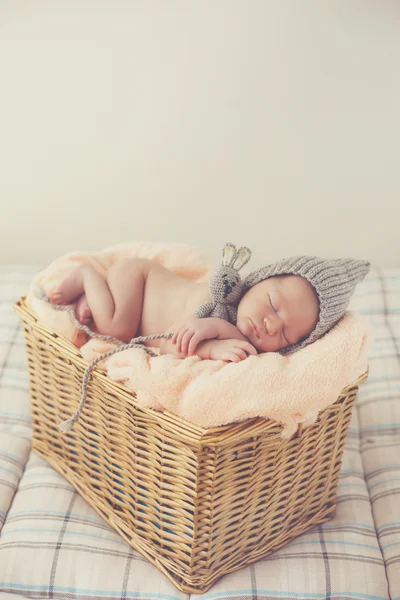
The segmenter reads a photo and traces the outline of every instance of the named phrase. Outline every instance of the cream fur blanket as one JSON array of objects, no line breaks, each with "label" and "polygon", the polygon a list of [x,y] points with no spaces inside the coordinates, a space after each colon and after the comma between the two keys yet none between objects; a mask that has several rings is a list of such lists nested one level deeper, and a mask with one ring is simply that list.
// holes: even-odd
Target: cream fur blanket
[{"label": "cream fur blanket", "polygon": [[[283,357],[276,353],[267,353],[250,357],[239,363],[225,363],[221,361],[202,360],[195,356],[181,360],[169,355],[151,357],[140,349],[129,349],[107,358],[100,364],[112,379],[135,391],[139,405],[157,410],[166,410],[206,429],[259,416],[283,423],[282,437],[288,438],[296,431],[299,423],[307,425],[314,423],[319,412],[335,401],[343,388],[354,382],[367,369],[367,353],[372,337],[371,327],[365,318],[354,312],[347,312],[338,324],[324,337],[291,356]],[[73,253],[59,258],[33,279],[26,301],[42,321],[80,348],[83,356],[88,362],[115,345],[91,338],[88,342],[86,334],[75,327],[67,313],[53,310],[49,305],[34,297],[33,289],[39,282],[48,293],[70,270],[83,261],[90,261],[103,275],[116,259],[127,256],[139,256],[156,260],[172,271],[188,279],[206,282],[210,272],[210,266],[198,250],[182,244],[160,244],[137,242],[118,245],[95,254]]]}]

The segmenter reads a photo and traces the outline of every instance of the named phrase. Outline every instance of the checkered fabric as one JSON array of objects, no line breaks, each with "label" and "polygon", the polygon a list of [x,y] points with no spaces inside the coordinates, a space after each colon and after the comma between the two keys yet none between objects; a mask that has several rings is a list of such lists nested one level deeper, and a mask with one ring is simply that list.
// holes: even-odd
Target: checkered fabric
[{"label": "checkered fabric", "polygon": [[[338,490],[337,514],[333,520],[308,532],[266,559],[222,578],[203,596],[210,600],[220,598],[299,600],[353,600],[400,600],[400,269],[374,267],[358,288],[348,308],[367,315],[375,329],[375,341],[369,356],[370,376],[358,395],[345,449]],[[27,367],[22,328],[19,318],[12,310],[12,303],[27,292],[29,282],[39,267],[2,267],[0,274],[0,600],[20,598],[93,599],[140,598],[173,600],[185,597],[163,574],[131,548],[111,529],[65,480],[31,450],[31,425]]]}]

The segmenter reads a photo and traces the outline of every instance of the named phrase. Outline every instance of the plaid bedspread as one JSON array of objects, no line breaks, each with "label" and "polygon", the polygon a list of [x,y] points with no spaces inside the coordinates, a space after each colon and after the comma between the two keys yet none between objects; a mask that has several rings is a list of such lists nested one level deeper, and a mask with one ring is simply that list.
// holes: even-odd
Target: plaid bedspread
[{"label": "plaid bedspread", "polygon": [[[203,596],[208,599],[239,597],[244,600],[257,598],[318,600],[325,597],[334,600],[357,599],[400,600],[400,269],[374,267],[363,283],[359,285],[350,307],[367,315],[375,329],[375,341],[370,353],[370,376],[358,395],[349,430],[340,477],[337,512],[333,520],[308,532],[271,556],[221,579]],[[33,267],[2,267],[0,274],[0,599],[22,597],[36,598],[91,599],[141,598],[174,600],[188,595],[178,591],[156,568],[124,542],[96,513],[65,480],[31,450],[31,426],[28,376],[22,328],[19,318],[12,309],[12,303],[27,292],[29,283],[37,269]]]}]

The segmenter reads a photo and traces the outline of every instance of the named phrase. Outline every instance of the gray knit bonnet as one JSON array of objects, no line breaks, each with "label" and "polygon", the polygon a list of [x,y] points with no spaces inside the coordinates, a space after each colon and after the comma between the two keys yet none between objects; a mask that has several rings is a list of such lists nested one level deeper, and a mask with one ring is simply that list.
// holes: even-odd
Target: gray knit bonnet
[{"label": "gray knit bonnet", "polygon": [[319,299],[319,319],[316,327],[306,339],[279,350],[280,355],[288,355],[314,342],[326,333],[343,317],[357,284],[362,281],[370,270],[370,265],[369,261],[348,258],[342,259],[324,259],[313,256],[298,256],[290,258],[284,258],[277,262],[257,270],[248,275],[243,282],[243,293],[256,284],[273,276],[294,274],[302,276],[309,281],[316,291]]}]

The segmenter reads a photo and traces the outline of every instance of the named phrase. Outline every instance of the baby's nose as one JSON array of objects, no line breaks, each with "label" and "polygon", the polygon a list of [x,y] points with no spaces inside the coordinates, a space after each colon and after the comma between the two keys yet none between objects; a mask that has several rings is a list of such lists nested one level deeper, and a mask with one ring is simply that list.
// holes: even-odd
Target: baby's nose
[{"label": "baby's nose", "polygon": [[265,318],[264,321],[265,326],[269,335],[272,336],[278,331],[279,327],[279,325],[275,319],[271,318]]}]

